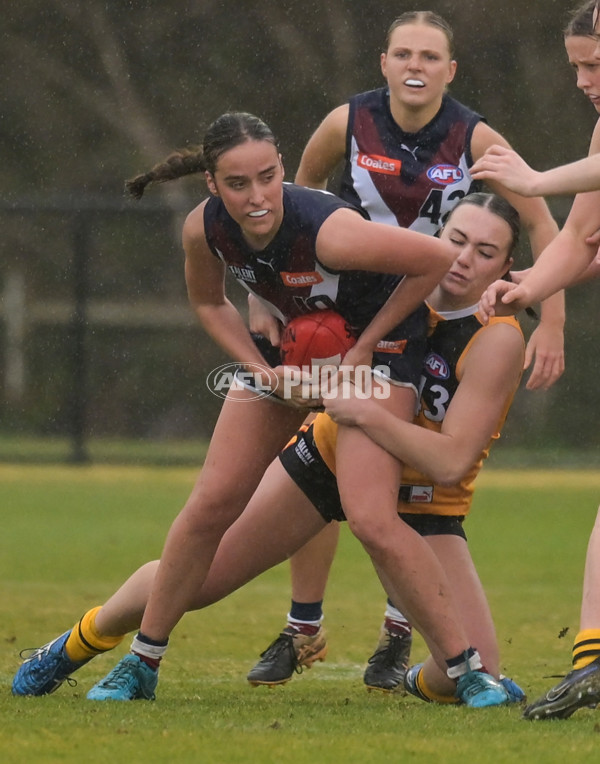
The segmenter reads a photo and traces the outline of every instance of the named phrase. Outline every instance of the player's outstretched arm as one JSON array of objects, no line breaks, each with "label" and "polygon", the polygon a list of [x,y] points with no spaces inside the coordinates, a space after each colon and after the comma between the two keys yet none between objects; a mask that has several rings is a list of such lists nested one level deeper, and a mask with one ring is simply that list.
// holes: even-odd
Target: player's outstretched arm
[{"label": "player's outstretched arm", "polygon": [[534,170],[512,149],[498,145],[493,145],[472,165],[471,174],[474,179],[498,182],[508,189],[523,196],[539,196],[544,194],[539,190],[540,180],[542,174]]},{"label": "player's outstretched arm", "polygon": [[571,163],[540,172],[534,170],[514,151],[503,146],[493,145],[476,161],[471,169],[471,173],[476,180],[498,181],[507,188],[524,196],[543,196],[563,194],[574,194],[600,190],[600,120],[596,125],[591,143],[589,156]]}]

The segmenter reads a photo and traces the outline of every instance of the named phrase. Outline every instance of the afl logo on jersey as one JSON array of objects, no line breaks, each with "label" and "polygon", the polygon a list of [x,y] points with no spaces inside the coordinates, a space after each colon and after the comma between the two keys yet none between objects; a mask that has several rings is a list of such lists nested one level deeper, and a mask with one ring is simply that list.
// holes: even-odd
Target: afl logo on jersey
[{"label": "afl logo on jersey", "polygon": [[425,367],[432,376],[441,379],[448,379],[450,375],[449,367],[445,360],[442,357],[435,353],[430,353],[426,358],[424,363]]},{"label": "afl logo on jersey", "polygon": [[462,180],[464,176],[463,171],[457,166],[446,164],[441,164],[431,167],[427,172],[427,177],[431,180],[442,185],[450,185],[458,182]]}]

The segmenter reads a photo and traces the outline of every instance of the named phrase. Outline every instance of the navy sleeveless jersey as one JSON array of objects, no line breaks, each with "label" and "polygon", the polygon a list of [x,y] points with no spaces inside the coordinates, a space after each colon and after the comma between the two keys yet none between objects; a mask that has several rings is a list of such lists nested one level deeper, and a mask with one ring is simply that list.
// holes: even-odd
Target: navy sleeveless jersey
[{"label": "navy sleeveless jersey", "polygon": [[386,300],[400,280],[400,276],[361,271],[332,271],[319,262],[316,252],[316,239],[322,223],[335,211],[341,208],[354,208],[334,195],[326,192],[284,183],[283,192],[284,215],[282,223],[273,240],[263,250],[255,250],[245,241],[240,227],[230,216],[220,198],[211,196],[204,209],[205,236],[210,249],[224,264],[236,280],[263,303],[271,313],[284,323],[297,316],[320,309],[332,309],[338,312],[358,331],[362,331]]},{"label": "navy sleeveless jersey", "polygon": [[365,212],[371,220],[398,225],[428,234],[437,234],[445,218],[460,198],[481,186],[471,179],[469,168],[473,163],[470,147],[473,128],[483,118],[446,94],[437,115],[417,133],[405,133],[394,120],[390,111],[388,87],[384,87],[354,96],[350,99],[345,166],[341,181],[340,196]]}]

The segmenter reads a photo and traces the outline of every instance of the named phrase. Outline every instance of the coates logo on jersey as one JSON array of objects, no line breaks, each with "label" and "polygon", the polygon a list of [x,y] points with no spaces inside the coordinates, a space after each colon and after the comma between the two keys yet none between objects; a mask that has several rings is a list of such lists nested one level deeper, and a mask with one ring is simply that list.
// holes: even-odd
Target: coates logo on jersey
[{"label": "coates logo on jersey", "polygon": [[442,185],[450,185],[458,182],[462,180],[464,176],[463,171],[457,166],[446,164],[441,164],[431,167],[427,172],[428,178],[433,181]]},{"label": "coates logo on jersey", "polygon": [[371,154],[365,154],[359,151],[357,161],[358,166],[369,171],[396,176],[400,174],[402,163],[400,160],[390,158],[383,156]]},{"label": "coates logo on jersey", "polygon": [[382,340],[377,343],[376,348],[377,352],[384,353],[399,354],[403,354],[405,350],[408,340],[398,340],[392,341]]},{"label": "coates logo on jersey", "polygon": [[424,364],[426,368],[432,376],[441,379],[448,379],[450,375],[449,367],[445,360],[442,357],[435,353],[430,353],[426,358]]},{"label": "coates logo on jersey", "polygon": [[289,287],[297,287],[312,286],[323,282],[323,277],[317,272],[307,272],[301,273],[281,272],[281,277],[284,284]]}]

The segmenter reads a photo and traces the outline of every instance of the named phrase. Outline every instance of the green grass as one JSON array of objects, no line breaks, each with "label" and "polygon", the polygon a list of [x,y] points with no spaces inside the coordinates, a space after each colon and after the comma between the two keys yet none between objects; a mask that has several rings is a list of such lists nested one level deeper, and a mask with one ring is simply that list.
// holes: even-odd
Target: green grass
[{"label": "green grass", "polygon": [[[281,689],[249,688],[244,675],[281,626],[289,603],[289,574],[285,565],[266,573],[239,592],[204,612],[188,614],[177,628],[163,666],[156,703],[98,704],[85,701],[85,692],[127,649],[127,644],[78,671],[76,688],[66,686],[46,698],[12,698],[9,689],[21,649],[39,645],[70,627],[87,607],[101,603],[140,563],[159,555],[165,532],[192,487],[194,469],[4,465],[0,467],[0,497],[4,519],[0,547],[0,712],[2,720],[0,759],[4,762],[189,762],[226,763],[433,762],[587,762],[594,759],[600,738],[600,715],[582,710],[567,722],[525,723],[518,708],[475,710],[426,705],[413,698],[368,694],[362,684],[362,671],[376,641],[384,599],[366,556],[345,527],[325,603],[330,649],[329,658]],[[600,472],[528,472],[490,470],[484,473],[466,532],[495,615],[504,667],[534,697],[556,680],[547,678],[568,670],[572,638],[577,630],[585,548],[600,496]],[[417,637],[412,658],[419,661],[426,651]]]}]

